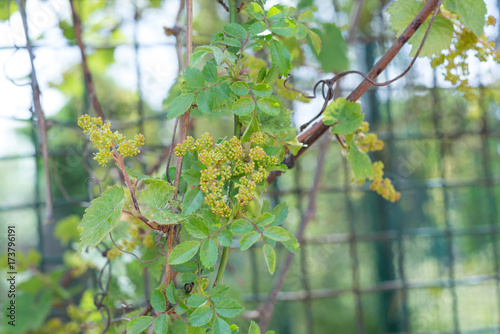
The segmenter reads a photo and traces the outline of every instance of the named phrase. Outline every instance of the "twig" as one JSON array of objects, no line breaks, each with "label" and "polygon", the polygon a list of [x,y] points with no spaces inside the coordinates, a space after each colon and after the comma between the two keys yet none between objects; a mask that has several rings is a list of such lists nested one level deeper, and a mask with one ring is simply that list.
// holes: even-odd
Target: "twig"
[{"label": "twig", "polygon": [[88,66],[87,59],[85,52],[85,46],[82,40],[82,35],[81,22],[76,12],[74,4],[74,0],[69,0],[71,8],[72,13],[75,36],[76,41],[81,53],[85,84],[93,107],[97,115],[104,120],[104,115],[97,97],[93,83],[92,77]]},{"label": "twig", "polygon": [[47,136],[46,132],[47,130],[44,112],[42,108],[40,97],[40,89],[39,87],[34,64],[34,56],[32,44],[29,38],[27,18],[26,12],[22,2],[22,0],[16,0],[22,19],[26,41],[26,48],[30,56],[31,70],[31,82],[33,98],[33,101],[35,112],[38,118],[38,123],[40,143],[43,158],[46,186],[46,202],[47,220],[43,223],[47,223],[53,220],[53,204],[51,190],[51,180],[49,166],[49,159],[47,143]]},{"label": "twig", "polygon": [[[357,71],[350,71],[342,73],[329,81],[333,83],[342,77],[346,75],[354,73],[362,75],[365,78],[351,94],[347,98],[347,100],[355,102],[369,89],[371,85],[387,85],[404,76],[410,69],[416,60],[415,56],[409,67],[401,74],[388,82],[378,84],[374,81],[400,51],[405,44],[414,34],[431,13],[434,11],[433,20],[435,17],[443,0],[429,0],[415,18],[396,41],[388,51],[384,54],[367,75]],[[331,127],[324,125],[322,119],[319,119],[308,128],[297,136],[298,141],[302,142],[305,146],[296,155],[289,158],[291,161],[290,166],[293,166],[294,161],[301,155],[327,131]],[[267,180],[268,184],[272,182],[281,174],[273,171]],[[417,53],[417,55],[421,50],[425,42],[424,38]],[[430,24],[426,33],[427,35],[432,25]]]}]

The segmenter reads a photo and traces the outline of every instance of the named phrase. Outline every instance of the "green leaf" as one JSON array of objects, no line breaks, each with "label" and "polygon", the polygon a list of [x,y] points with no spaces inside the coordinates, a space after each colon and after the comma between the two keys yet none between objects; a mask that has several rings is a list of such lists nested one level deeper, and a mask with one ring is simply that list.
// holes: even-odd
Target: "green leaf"
[{"label": "green leaf", "polygon": [[247,83],[242,81],[238,81],[231,84],[230,89],[236,94],[240,96],[247,95],[248,95],[249,91],[249,88]]},{"label": "green leaf", "polygon": [[169,258],[169,264],[174,265],[183,263],[189,261],[198,251],[200,247],[200,243],[197,241],[191,240],[193,241],[187,241],[180,244],[175,247],[172,251]]},{"label": "green leaf", "polygon": [[[214,322],[213,327],[213,334],[231,334],[231,330],[229,326],[222,318],[218,317],[217,318]],[[254,3],[249,3],[252,4]]]},{"label": "green leaf", "polygon": [[272,211],[271,213],[275,216],[275,218],[272,224],[274,226],[279,225],[287,218],[288,214],[288,207],[285,202],[282,202],[276,206]]},{"label": "green leaf", "polygon": [[205,49],[196,49],[191,55],[189,61],[190,59],[190,66],[194,67],[195,66],[199,63],[200,63],[203,58],[207,55],[209,51]]},{"label": "green leaf", "polygon": [[282,243],[285,247],[289,251],[293,253],[297,253],[297,252],[300,247],[300,246],[296,238],[293,234],[289,233],[289,240],[282,242]]},{"label": "green leaf", "polygon": [[166,310],[166,301],[165,296],[161,290],[155,289],[152,293],[150,299],[151,306],[157,311],[160,312],[165,312]]},{"label": "green leaf", "polygon": [[271,31],[276,34],[287,37],[292,37],[298,32],[298,28],[297,23],[292,19],[288,18],[284,18],[276,22],[270,27],[270,31]]},{"label": "green leaf", "polygon": [[287,231],[283,228],[279,226],[272,226],[267,229],[263,231],[264,236],[273,240],[279,241],[281,242],[286,241],[290,239],[289,232]]},{"label": "green leaf", "polygon": [[236,301],[232,299],[223,299],[222,301],[215,303],[215,309],[217,313],[223,317],[230,318],[236,317],[237,316],[243,312],[244,308]]},{"label": "green leaf", "polygon": [[313,23],[314,21],[314,17],[311,11],[309,10],[307,10],[300,14],[299,18],[298,16],[298,21],[301,22]]},{"label": "green leaf", "polygon": [[260,334],[260,329],[257,324],[253,321],[251,321],[251,323],[248,334]]},{"label": "green leaf", "polygon": [[187,299],[186,304],[187,305],[190,307],[197,308],[206,303],[207,301],[207,297],[204,295],[196,293],[194,293]]},{"label": "green leaf", "polygon": [[201,219],[197,217],[193,216],[191,216],[183,223],[184,227],[188,233],[192,236],[196,238],[202,239],[207,238],[210,234],[207,224]]},{"label": "green leaf", "polygon": [[255,231],[249,233],[244,235],[240,241],[240,249],[243,251],[251,247],[254,243],[258,241],[261,236],[259,232]]},{"label": "green leaf", "polygon": [[[346,70],[349,65],[349,59],[347,55],[348,51],[348,47],[347,43],[342,36],[340,29],[336,25],[327,23],[322,25],[322,31],[317,30],[319,37],[314,36],[314,34],[309,33],[309,37],[311,38],[315,51],[320,49],[320,53],[314,53],[320,63],[324,72],[338,72]],[[316,31],[311,30],[312,33]],[[318,43],[320,47],[318,49]]]},{"label": "green leaf", "polygon": [[322,42],[320,37],[318,36],[319,35],[310,29],[307,29],[308,37],[309,35],[312,44],[316,53],[319,54],[320,54],[322,46]]},{"label": "green leaf", "polygon": [[176,304],[177,302],[177,292],[175,286],[173,282],[171,282],[167,287],[166,292],[166,296],[168,300],[171,304]]},{"label": "green leaf", "polygon": [[188,185],[194,186],[198,186],[200,183],[200,179],[201,175],[200,171],[193,169],[189,169],[187,170],[183,170],[182,174],[182,178],[185,180]]},{"label": "green leaf", "polygon": [[444,5],[447,9],[453,12],[458,14],[460,21],[470,30],[479,37],[482,35],[485,23],[485,17],[487,13],[486,3],[482,0],[445,0]]},{"label": "green leaf", "polygon": [[213,50],[214,58],[218,66],[219,65],[223,62],[224,59],[222,50],[217,46],[211,46],[210,48]]},{"label": "green leaf", "polygon": [[221,246],[223,246],[228,247],[232,245],[232,234],[228,229],[224,229],[226,230],[221,231],[217,238]]},{"label": "green leaf", "polygon": [[267,13],[267,17],[269,20],[276,21],[282,19],[286,14],[286,13],[283,6],[279,5],[275,5],[270,8]]},{"label": "green leaf", "polygon": [[174,214],[170,208],[169,208],[175,188],[165,181],[161,180],[149,180],[144,190],[142,190],[138,198],[140,204],[145,207],[143,213],[145,217],[163,224],[170,224],[177,223],[180,218],[178,214]]},{"label": "green leaf", "polygon": [[214,314],[212,308],[208,305],[206,305],[196,309],[188,318],[189,321],[192,326],[196,327],[200,327],[210,322]]},{"label": "green leaf", "polygon": [[150,316],[141,316],[131,320],[127,325],[127,334],[137,334],[141,333],[149,327],[154,320],[154,318]]},{"label": "green leaf", "polygon": [[206,84],[206,81],[204,76],[202,72],[197,68],[192,68],[190,67],[185,70],[183,74],[183,78],[185,79],[186,84],[192,88],[193,89],[201,89],[205,88]]},{"label": "green leaf", "polygon": [[200,208],[203,202],[203,195],[201,191],[198,187],[194,187],[194,188],[189,189],[185,195],[182,204],[182,215],[187,216]]},{"label": "green leaf", "polygon": [[[420,54],[421,57],[430,57],[439,54],[443,50],[448,48],[451,44],[454,32],[453,25],[450,20],[442,16],[438,15],[435,20]],[[423,7],[422,2],[411,0],[399,0],[392,3],[386,11],[390,16],[390,20],[392,28],[399,36],[410,24]],[[431,20],[431,14],[428,19],[424,22],[410,39],[408,43],[413,46],[409,56],[415,55],[420,45]]]},{"label": "green leaf", "polygon": [[[258,21],[254,23],[249,27],[249,31],[252,37],[262,33],[267,30],[267,27],[264,22],[260,21]],[[259,37],[261,36],[256,36]]]},{"label": "green leaf", "polygon": [[231,223],[231,230],[233,233],[240,234],[245,234],[254,231],[254,225],[250,222],[244,219],[237,219]]},{"label": "green leaf", "polygon": [[225,45],[232,46],[232,47],[236,47],[240,48],[242,45],[237,39],[229,37],[223,37],[225,38],[221,41],[219,42]]},{"label": "green leaf", "polygon": [[204,65],[202,72],[206,81],[208,82],[215,83],[217,82],[218,76],[217,66],[211,60]]},{"label": "green leaf", "polygon": [[226,294],[229,289],[227,286],[220,284],[216,286],[210,291],[210,298],[214,303],[217,302],[218,302],[224,298]]},{"label": "green leaf", "polygon": [[286,77],[290,71],[291,63],[291,57],[289,52],[285,46],[276,40],[272,40],[270,44],[270,48],[271,58],[273,65],[277,65],[279,70],[279,74]]},{"label": "green leaf", "polygon": [[175,265],[173,266],[174,270],[180,273],[188,273],[188,272],[192,273],[198,270],[198,266],[197,263],[191,260],[181,264]]},{"label": "green leaf", "polygon": [[252,116],[250,123],[245,130],[245,131],[241,139],[242,142],[246,142],[250,141],[251,137],[252,134],[259,131],[259,124],[257,118],[258,117]]},{"label": "green leaf", "polygon": [[208,115],[214,110],[215,102],[215,95],[211,89],[207,89],[209,90],[204,90],[200,91],[197,95],[197,105],[199,109],[203,114]]},{"label": "green leaf", "polygon": [[270,274],[274,274],[276,265],[276,254],[274,248],[269,245],[270,244],[265,244],[263,248],[265,260]]},{"label": "green leaf", "polygon": [[323,123],[328,126],[332,126],[331,133],[338,134],[352,134],[362,125],[364,116],[361,112],[361,107],[359,103],[348,101],[342,97],[328,104],[323,114]]},{"label": "green leaf", "polygon": [[265,78],[267,72],[267,68],[268,67],[264,66],[259,70],[256,80],[257,83],[262,82]]},{"label": "green leaf", "polygon": [[113,187],[103,192],[102,195],[93,200],[91,206],[87,208],[79,227],[84,229],[81,232],[81,237],[80,250],[87,247],[92,248],[96,247],[114,228],[120,217],[125,201],[123,188],[118,186],[113,186]]},{"label": "green leaf", "polygon": [[189,93],[187,94],[183,94],[179,96],[172,100],[168,108],[168,112],[167,115],[168,119],[172,119],[180,116],[184,114],[191,106],[194,100],[194,95],[193,93]]},{"label": "green leaf", "polygon": [[267,84],[265,84],[261,83],[261,84],[254,85],[252,88],[252,91],[255,96],[262,97],[271,95],[272,93],[273,92],[271,87]]},{"label": "green leaf", "polygon": [[367,178],[373,178],[373,169],[371,161],[368,155],[357,147],[353,139],[349,143],[348,141],[349,154],[347,158],[355,176],[355,180],[358,182],[363,181]]},{"label": "green leaf", "polygon": [[231,108],[231,112],[239,116],[246,115],[254,111],[255,107],[255,104],[253,100],[249,97],[245,97],[236,101]]},{"label": "green leaf", "polygon": [[200,251],[200,259],[202,263],[205,268],[212,268],[216,264],[218,257],[218,249],[215,243],[212,239],[207,239],[202,243]]},{"label": "green leaf", "polygon": [[224,26],[223,30],[228,34],[234,37],[241,39],[246,39],[248,35],[244,27],[239,24],[235,23],[231,23],[231,24]]},{"label": "green leaf", "polygon": [[206,332],[206,328],[202,328],[196,327],[189,325],[186,331],[186,334],[205,334]]},{"label": "green leaf", "polygon": [[270,85],[270,86],[274,84],[274,83],[278,78],[279,73],[279,69],[277,65],[273,64],[269,70],[265,78],[264,83]]},{"label": "green leaf", "polygon": [[263,226],[271,224],[274,220],[275,218],[272,214],[268,212],[264,212],[257,220],[255,223],[255,224],[259,226]]},{"label": "green leaf", "polygon": [[258,20],[263,20],[265,15],[264,11],[260,5],[254,2],[252,2],[247,5],[248,12],[250,15],[252,17]]},{"label": "green leaf", "polygon": [[280,104],[275,97],[267,97],[261,99],[257,101],[257,105],[259,108],[261,110],[267,114],[272,115],[270,116],[275,116],[279,114],[281,109],[281,105]]},{"label": "green leaf", "polygon": [[155,320],[154,326],[154,330],[156,334],[163,334],[168,332],[169,315],[166,313],[165,313],[158,315],[158,316]]}]

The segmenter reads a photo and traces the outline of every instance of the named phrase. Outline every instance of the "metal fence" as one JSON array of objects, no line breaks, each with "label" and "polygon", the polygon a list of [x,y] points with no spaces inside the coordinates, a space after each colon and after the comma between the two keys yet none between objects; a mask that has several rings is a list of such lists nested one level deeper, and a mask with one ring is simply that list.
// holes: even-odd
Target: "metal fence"
[{"label": "metal fence", "polygon": [[[290,267],[272,279],[268,278],[260,255],[253,248],[247,253],[231,255],[228,279],[241,288],[249,310],[268,300],[279,279],[282,284],[276,293],[275,312],[270,327],[281,333],[500,333],[499,211],[500,193],[500,108],[495,95],[500,93],[492,84],[478,87],[481,102],[471,108],[453,89],[437,84],[439,72],[433,71],[433,87],[411,86],[412,76],[408,77],[408,83],[370,91],[363,97],[363,107],[372,128],[386,143],[384,151],[373,155],[373,159],[382,160],[394,184],[402,193],[402,200],[395,204],[384,201],[365,186],[352,186],[348,166],[338,146],[325,139],[301,158],[295,168],[282,177],[272,186],[268,197],[272,204],[287,200],[291,210],[287,228],[305,230],[300,254],[290,259]],[[73,186],[72,174],[85,175],[90,158],[82,137],[69,146],[59,142],[51,146],[51,139],[69,135],[77,137],[75,125],[61,117],[49,117],[48,140],[54,211],[54,220],[46,224],[44,166],[38,133],[39,123],[34,111],[19,113],[11,112],[1,117],[20,129],[32,142],[18,154],[8,153],[0,158],[4,193],[1,198],[0,221],[14,221],[23,227],[23,249],[35,247],[43,254],[42,269],[47,270],[61,262],[61,246],[53,237],[54,221],[71,213],[82,213],[81,207],[91,199],[93,185],[83,183],[69,192],[65,189]],[[143,157],[142,162],[145,172],[162,166],[168,151],[171,124],[167,123],[163,111],[145,106],[145,89],[153,91],[165,82],[148,85],[147,80],[161,76],[158,70],[144,70],[143,50],[162,48],[175,52],[175,42],[173,38],[163,45],[142,44],[139,36],[141,16],[136,14],[130,21],[135,28],[127,47],[134,58],[134,73],[137,83],[126,122],[116,123],[121,128],[139,129],[149,138],[157,136],[152,130],[162,129],[162,138],[154,140]],[[370,68],[379,52],[374,41],[355,44],[364,56],[359,66]],[[16,44],[0,45],[4,60],[19,56],[26,48]],[[84,78],[80,73],[83,105],[74,109],[81,113],[89,112],[91,105]],[[75,45],[38,45],[34,42],[35,53],[42,54],[44,49],[75,49]],[[87,46],[87,52],[118,49],[123,43],[113,41],[110,45]],[[281,248],[278,252],[278,266],[285,264],[289,255]],[[110,111],[106,116],[117,121],[122,115]],[[177,63],[161,71],[177,71]],[[20,140],[18,134],[2,140]]]}]

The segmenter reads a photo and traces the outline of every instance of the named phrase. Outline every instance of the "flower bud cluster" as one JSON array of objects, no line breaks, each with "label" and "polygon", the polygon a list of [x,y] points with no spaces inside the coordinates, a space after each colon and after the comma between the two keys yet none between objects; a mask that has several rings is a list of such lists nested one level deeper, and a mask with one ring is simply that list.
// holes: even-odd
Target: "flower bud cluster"
[{"label": "flower bud cluster", "polygon": [[246,206],[254,199],[257,189],[257,184],[265,181],[269,174],[268,169],[278,164],[278,158],[268,155],[260,145],[265,144],[266,136],[262,133],[253,133],[249,143],[242,143],[240,139],[234,137],[219,144],[215,144],[213,138],[206,132],[201,138],[195,141],[192,137],[188,137],[184,142],[176,146],[174,153],[178,156],[183,156],[191,152],[197,152],[199,160],[206,168],[201,171],[200,188],[204,195],[206,203],[212,208],[212,212],[222,217],[229,218],[232,211],[230,205],[227,183],[231,178],[239,178],[236,185],[238,191],[235,197],[240,206]]},{"label": "flower bud cluster", "polygon": [[363,152],[367,153],[373,151],[378,151],[382,150],[384,146],[384,142],[378,138],[376,134],[372,133],[368,133],[369,131],[369,122],[363,122],[363,124],[356,132],[356,144]]},{"label": "flower bud cluster", "polygon": [[125,140],[125,136],[118,132],[112,132],[110,121],[103,122],[101,118],[97,117],[92,118],[88,115],[83,115],[78,120],[78,126],[82,128],[86,134],[89,134],[89,139],[98,150],[94,158],[99,164],[104,165],[115,156],[114,148],[118,146],[117,150],[123,157],[136,155],[140,152],[139,148],[144,145],[145,139],[142,134],[137,134],[133,140]]},{"label": "flower bud cluster", "polygon": [[373,176],[373,181],[370,187],[371,190],[375,191],[384,198],[392,202],[397,202],[401,197],[401,193],[397,192],[391,182],[389,178],[383,178],[384,174],[383,170],[384,166],[382,162],[378,161],[373,164],[374,175]]}]

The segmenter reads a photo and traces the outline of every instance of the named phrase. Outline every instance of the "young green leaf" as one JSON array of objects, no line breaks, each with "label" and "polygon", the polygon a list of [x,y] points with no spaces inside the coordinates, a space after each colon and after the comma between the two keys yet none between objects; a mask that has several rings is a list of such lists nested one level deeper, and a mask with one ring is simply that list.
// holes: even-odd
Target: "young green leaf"
[{"label": "young green leaf", "polygon": [[259,108],[261,110],[267,114],[274,116],[278,115],[280,113],[281,107],[280,103],[278,102],[276,98],[272,97],[267,97],[261,99],[257,101],[257,105]]},{"label": "young green leaf", "polygon": [[203,195],[201,191],[198,187],[194,187],[194,188],[189,189],[185,195],[184,199],[182,203],[182,215],[187,216],[200,208],[203,202]]},{"label": "young green leaf", "polygon": [[175,188],[165,181],[153,179],[148,181],[146,187],[142,190],[138,198],[140,204],[145,207],[143,210],[143,215],[149,219],[156,221],[163,224],[169,224],[176,223],[179,217],[172,212],[168,207],[168,203],[172,200],[173,193]]},{"label": "young green leaf", "polygon": [[209,305],[205,305],[196,309],[188,318],[189,321],[192,326],[196,327],[200,327],[210,322],[213,316],[213,310]]},{"label": "young green leaf", "polygon": [[265,79],[267,71],[267,67],[265,66],[263,66],[259,71],[256,80],[256,82],[259,83],[263,81]]},{"label": "young green leaf", "polygon": [[268,212],[264,212],[257,220],[255,223],[255,224],[259,226],[263,226],[271,224],[274,220],[275,218],[272,214]]},{"label": "young green leaf", "polygon": [[318,36],[319,35],[310,29],[307,29],[307,32],[315,51],[316,51],[317,54],[320,54],[322,46],[322,43],[321,38]]},{"label": "young green leaf", "polygon": [[264,83],[269,85],[270,86],[274,84],[274,83],[278,78],[279,73],[279,69],[277,65],[273,64],[270,69],[269,69],[264,81]]},{"label": "young green leaf", "polygon": [[237,39],[225,36],[223,40],[218,43],[220,43],[229,46],[236,47],[240,48],[242,45]]},{"label": "young green leaf", "polygon": [[288,214],[288,208],[285,202],[282,202],[276,206],[272,211],[271,213],[276,217],[271,225],[274,226],[279,225],[287,218]]},{"label": "young green leaf", "polygon": [[186,182],[189,185],[194,186],[198,186],[200,183],[200,179],[201,175],[200,171],[193,169],[182,170],[182,177]]},{"label": "young green leaf", "polygon": [[249,26],[249,31],[252,37],[260,34],[267,30],[267,27],[264,22],[260,21],[258,21]]},{"label": "young green leaf", "polygon": [[231,111],[235,114],[241,116],[246,115],[254,111],[255,107],[255,103],[253,101],[250,97],[246,97],[236,101],[231,108]]},{"label": "young green leaf", "polygon": [[125,201],[123,188],[119,186],[113,186],[113,187],[103,192],[102,195],[93,200],[91,206],[87,208],[79,227],[84,229],[81,232],[81,237],[80,250],[88,247],[93,248],[97,246],[114,228],[120,217]]},{"label": "young green leaf", "polygon": [[231,330],[229,326],[222,318],[218,317],[217,318],[214,322],[213,329],[213,334],[231,334]]},{"label": "young green leaf", "polygon": [[331,131],[335,134],[352,134],[362,125],[364,116],[361,112],[361,107],[359,103],[348,101],[342,97],[328,104],[323,114],[323,123],[328,126],[332,126]]},{"label": "young green leaf", "polygon": [[290,239],[289,234],[290,233],[283,228],[279,226],[272,226],[267,229],[263,231],[264,236],[265,236],[271,239],[282,242],[287,240]]},{"label": "young green leaf", "polygon": [[267,19],[269,20],[276,21],[281,19],[285,17],[286,13],[283,6],[279,5],[274,5],[268,10],[267,15]]},{"label": "young green leaf", "polygon": [[460,20],[463,24],[475,34],[479,37],[482,35],[485,23],[485,17],[487,13],[486,3],[482,0],[445,0],[444,5],[447,9],[455,13],[457,13]]},{"label": "young green leaf", "polygon": [[202,72],[197,68],[192,68],[190,67],[185,70],[183,74],[183,78],[185,79],[186,84],[192,88],[193,89],[201,89],[205,88],[206,84],[206,81],[204,76]]},{"label": "young green leaf", "polygon": [[193,93],[189,93],[187,94],[183,94],[173,99],[168,108],[168,112],[167,115],[168,119],[172,119],[180,116],[184,114],[191,106],[194,100],[194,95]]},{"label": "young green leaf", "polygon": [[288,234],[290,239],[286,241],[282,242],[282,243],[288,251],[289,251],[293,253],[297,253],[298,249],[299,251],[300,246],[296,238],[293,234],[290,233]]},{"label": "young green leaf", "polygon": [[288,18],[284,18],[274,23],[270,28],[271,31],[276,34],[287,37],[292,37],[298,32],[298,28],[297,23],[292,19]]},{"label": "young green leaf", "polygon": [[228,229],[224,229],[226,230],[221,231],[217,238],[218,241],[221,246],[228,247],[232,245],[232,234]]},{"label": "young green leaf", "polygon": [[154,320],[154,318],[150,316],[141,316],[131,320],[127,325],[127,334],[138,334],[142,332],[148,328]]},{"label": "young green leaf", "polygon": [[314,21],[314,17],[311,11],[309,10],[307,10],[305,11],[299,15],[298,20],[300,22],[313,23]]},{"label": "young green leaf", "polygon": [[168,300],[171,304],[176,304],[177,302],[177,292],[175,286],[173,282],[171,282],[167,287],[166,292],[166,296]]},{"label": "young green leaf", "polygon": [[201,306],[207,302],[207,297],[203,295],[196,293],[194,293],[187,299],[186,304],[187,305],[190,307],[195,308],[197,308]]},{"label": "young green leaf", "polygon": [[210,291],[210,298],[214,303],[217,302],[218,302],[224,298],[229,288],[227,286],[220,284],[216,286]]},{"label": "young green leaf", "polygon": [[349,154],[347,158],[355,176],[355,180],[358,182],[362,182],[367,178],[373,177],[373,169],[371,161],[368,155],[357,147],[353,139],[349,143],[348,141]]},{"label": "young green leaf", "polygon": [[259,240],[260,236],[261,236],[259,232],[255,231],[249,233],[244,235],[242,239],[240,241],[240,249],[243,251],[251,247],[255,242]]},{"label": "young green leaf", "polygon": [[202,263],[205,268],[212,268],[216,264],[218,257],[218,249],[215,243],[212,239],[207,239],[202,243],[200,251],[200,258]]},{"label": "young green leaf", "polygon": [[270,274],[274,274],[276,265],[276,254],[274,248],[269,245],[270,244],[265,244],[263,248],[264,255],[267,266]]},{"label": "young green leaf", "polygon": [[273,39],[270,44],[270,50],[272,63],[277,65],[279,70],[279,74],[283,76],[287,76],[290,70],[291,64],[291,57],[289,52],[285,46],[278,41]]},{"label": "young green leaf", "polygon": [[251,323],[248,334],[260,334],[260,329],[257,324],[253,321],[251,321]]},{"label": "young green leaf", "polygon": [[257,20],[263,20],[265,15],[264,11],[260,5],[254,2],[250,2],[247,6],[248,12],[249,13],[251,17],[255,18]]},{"label": "young green leaf", "polygon": [[190,216],[184,223],[183,225],[187,232],[192,236],[196,238],[201,239],[207,238],[210,234],[209,229],[207,225],[203,220],[199,218],[194,216]]},{"label": "young green leaf", "polygon": [[230,89],[237,95],[241,96],[248,95],[249,91],[249,88],[247,83],[242,81],[238,81],[231,84]]},{"label": "young green leaf", "polygon": [[190,66],[194,67],[201,62],[201,61],[209,52],[208,50],[204,49],[199,49],[197,48],[191,55],[189,59],[190,61]]},{"label": "young green leaf", "polygon": [[216,83],[218,78],[218,74],[217,67],[213,61],[208,61],[204,66],[202,72],[204,76],[204,77],[207,82]]},{"label": "young green leaf", "polygon": [[159,316],[155,319],[154,326],[154,330],[156,334],[160,334],[167,333],[168,331],[168,327],[169,317],[167,313],[165,313],[158,315]]},{"label": "young green leaf", "polygon": [[223,29],[227,34],[240,39],[246,39],[248,34],[242,25],[236,23],[232,23],[223,27]]},{"label": "young green leaf", "polygon": [[236,317],[237,316],[242,313],[244,309],[239,303],[232,299],[224,299],[219,302],[215,302],[215,309],[217,313],[223,317],[230,318]]},{"label": "young green leaf", "polygon": [[161,290],[157,289],[155,289],[152,293],[150,299],[151,306],[158,312],[165,312],[166,310],[166,301],[165,296]]},{"label": "young green leaf", "polygon": [[254,231],[254,226],[252,223],[245,219],[237,219],[231,223],[231,230],[233,233],[240,234],[245,234]]},{"label": "young green leaf", "polygon": [[173,249],[171,253],[168,261],[170,265],[180,264],[190,260],[198,251],[200,247],[200,242],[192,240],[190,241],[186,241],[178,245]]},{"label": "young green leaf", "polygon": [[263,97],[271,95],[272,93],[273,92],[271,87],[267,84],[266,84],[260,83],[262,84],[257,84],[252,87],[252,92],[254,95],[255,96],[259,97]]},{"label": "young green leaf", "polygon": [[183,273],[194,272],[198,270],[198,266],[197,263],[191,260],[181,264],[175,265],[173,267],[174,270],[180,273]]},{"label": "young green leaf", "polygon": [[203,114],[207,115],[211,114],[214,109],[215,103],[215,95],[211,88],[206,90],[203,90],[198,93],[196,97],[197,103],[197,105],[199,109]]}]

